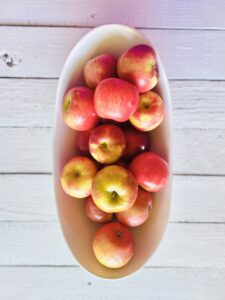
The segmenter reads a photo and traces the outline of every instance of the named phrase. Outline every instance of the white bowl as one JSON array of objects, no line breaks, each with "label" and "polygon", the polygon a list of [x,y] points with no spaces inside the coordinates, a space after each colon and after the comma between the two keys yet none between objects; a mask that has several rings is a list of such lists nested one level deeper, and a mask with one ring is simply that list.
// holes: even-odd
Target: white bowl
[{"label": "white bowl", "polygon": [[[133,273],[142,267],[151,256],[156,249],[162,237],[168,221],[171,193],[171,174],[167,184],[162,190],[154,195],[154,205],[148,221],[141,226],[131,229],[133,233],[135,241],[135,254],[128,264],[121,268],[117,269],[111,269],[103,266],[95,259],[92,249],[92,242],[94,234],[99,225],[95,224],[86,217],[84,213],[84,200],[80,199],[75,199],[65,194],[61,188],[60,179],[61,170],[68,159],[74,156],[74,149],[76,132],[66,126],[63,120],[61,109],[64,93],[73,86],[83,85],[82,70],[86,61],[95,56],[104,52],[109,53],[117,57],[125,50],[134,45],[142,43],[152,45],[148,39],[135,29],[122,25],[105,25],[93,29],[82,38],[72,50],[66,61],[61,74],[58,85],[56,101],[56,114],[54,136],[54,172],[53,170],[55,191],[59,219],[64,235],[69,247],[79,264],[91,273],[99,277],[106,278],[118,278],[126,276]],[[152,150],[160,155],[168,161],[171,170],[170,154],[171,138],[171,100],[167,77],[160,59],[158,55],[158,60],[159,76],[158,91],[164,100],[165,106],[165,118],[162,124],[155,130],[151,134]]]}]

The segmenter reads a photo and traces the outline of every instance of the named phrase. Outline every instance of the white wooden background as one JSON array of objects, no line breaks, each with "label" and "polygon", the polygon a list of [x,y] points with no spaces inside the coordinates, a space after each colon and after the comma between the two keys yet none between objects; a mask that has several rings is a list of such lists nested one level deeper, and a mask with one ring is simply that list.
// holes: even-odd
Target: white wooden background
[{"label": "white wooden background", "polygon": [[[186,1],[182,0],[167,1],[141,0],[56,0],[0,0],[0,54],[5,59],[0,59],[0,300],[48,300],[109,300],[114,299],[151,300],[225,300],[225,295],[225,34],[225,2],[213,0]],[[123,23],[139,28],[152,40],[160,53],[170,80],[173,99],[174,143],[174,180],[172,205],[169,225],[164,239],[155,255],[142,271],[130,278],[117,281],[102,281],[89,275],[78,266],[66,246],[57,222],[51,177],[52,167],[52,143],[51,138],[54,113],[54,101],[58,76],[68,53],[82,35],[93,27],[105,23]]]}]

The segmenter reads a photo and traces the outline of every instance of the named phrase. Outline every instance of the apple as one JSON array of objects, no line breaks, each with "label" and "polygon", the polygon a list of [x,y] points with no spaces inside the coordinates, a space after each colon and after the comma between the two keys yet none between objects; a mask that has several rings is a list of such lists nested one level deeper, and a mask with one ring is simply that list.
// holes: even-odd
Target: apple
[{"label": "apple", "polygon": [[148,151],[150,148],[150,138],[149,134],[145,132],[141,132],[133,127],[129,126],[130,127],[127,126],[123,128],[123,132],[125,137],[126,145],[126,147],[123,153],[123,157],[128,160],[143,152]]},{"label": "apple", "polygon": [[97,168],[94,162],[90,159],[84,156],[78,156],[69,160],[64,167],[61,174],[61,184],[64,191],[64,192],[73,197],[80,198],[84,198],[90,195],[91,194],[91,190],[92,182],[94,177],[97,172]]},{"label": "apple", "polygon": [[78,152],[80,154],[85,156],[89,156],[90,155],[89,148],[89,140],[91,132],[92,131],[78,131],[76,137],[75,144],[75,148]]},{"label": "apple", "polygon": [[135,201],[137,196],[138,186],[133,176],[130,171],[123,167],[119,166],[111,165],[113,166],[108,166],[100,170],[95,176],[93,181],[91,195],[95,204],[102,210],[108,213],[123,211],[129,209],[133,205]]},{"label": "apple", "polygon": [[104,212],[97,207],[93,201],[91,196],[89,196],[86,201],[85,206],[85,212],[88,218],[89,218],[93,221],[99,223],[104,223],[112,221],[113,215],[112,213],[108,213]]},{"label": "apple", "polygon": [[95,57],[87,62],[84,67],[84,78],[86,83],[89,88],[95,89],[98,84],[103,80],[107,78],[114,77],[116,77],[116,73],[117,61],[112,55],[105,53]]},{"label": "apple", "polygon": [[133,159],[130,164],[129,167],[130,170],[134,176],[137,182],[141,187],[147,191],[152,192],[156,192],[163,188],[167,181],[169,173],[168,167],[168,163],[166,161],[156,154],[152,152],[145,152],[141,154],[140,154]]},{"label": "apple", "polygon": [[99,162],[103,164],[107,164],[112,163],[118,160],[122,155],[126,145],[125,144],[125,140],[123,132],[118,126],[111,124],[107,124],[96,127],[91,132],[91,134],[89,140],[89,149],[92,156]]},{"label": "apple", "polygon": [[160,125],[163,120],[164,116],[164,105],[163,101],[160,96],[156,93],[152,91],[151,91],[141,94],[140,95],[140,101],[137,109],[135,112],[129,119],[132,125],[138,129],[142,131],[150,131],[154,129]]},{"label": "apple", "polygon": [[134,240],[132,235],[128,228],[118,222],[111,222],[113,223],[106,224],[99,228],[96,232],[93,241],[93,251],[95,256],[100,263],[105,266],[111,268],[119,268],[125,265],[130,261],[134,254]]},{"label": "apple", "polygon": [[152,197],[150,193],[146,191],[141,188],[139,188],[137,198],[133,206],[127,210],[125,211],[116,213],[116,217],[118,221],[119,221],[123,224],[131,227],[135,227],[140,225],[142,224],[148,219],[150,211],[152,207]]},{"label": "apple", "polygon": [[94,92],[90,89],[86,87],[76,87],[71,89],[65,94],[62,107],[62,111],[64,120],[66,124],[70,127],[75,130],[82,131],[86,131],[92,129],[98,123],[99,119],[95,111],[94,104]]},{"label": "apple", "polygon": [[127,121],[132,114],[136,111],[139,101],[139,96],[137,88],[135,86],[124,80],[116,78],[109,78],[100,82],[95,91],[94,96],[95,109],[99,117],[114,120],[118,122],[123,122]]},{"label": "apple", "polygon": [[126,80],[130,82],[135,85],[140,93],[144,93],[153,88],[157,85],[158,81],[158,70],[156,62],[156,54],[152,47],[148,45],[141,44],[132,47],[123,53],[120,57],[118,61],[117,68],[119,78]]}]

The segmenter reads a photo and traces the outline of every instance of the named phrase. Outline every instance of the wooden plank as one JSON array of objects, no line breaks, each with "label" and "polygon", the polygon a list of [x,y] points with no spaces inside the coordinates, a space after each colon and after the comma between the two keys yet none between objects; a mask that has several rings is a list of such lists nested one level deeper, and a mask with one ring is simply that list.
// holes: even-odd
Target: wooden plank
[{"label": "wooden plank", "polygon": [[[31,2],[28,0],[20,0],[19,3],[16,0],[6,1],[1,4],[0,24],[42,25],[73,26],[94,26],[107,23],[122,23],[137,27],[153,27],[176,28],[225,28],[225,22],[223,13],[225,9],[225,5],[223,1],[210,0],[206,1],[202,0],[191,3],[184,1],[169,1],[164,0],[158,1],[151,0],[113,1],[113,2],[98,0],[94,1],[82,0],[78,0],[42,1],[34,0]],[[211,12],[213,7],[213,15]]]},{"label": "wooden plank", "polygon": [[55,267],[23,268],[19,267],[15,268],[2,267],[0,270],[0,284],[1,288],[0,293],[2,299],[6,300],[10,300],[14,299],[19,300],[29,299],[36,300],[42,300],[51,299],[60,300],[64,299],[69,300],[80,299],[84,300],[115,299],[122,300],[126,299],[135,300],[139,299],[146,300],[152,299],[163,300],[188,300],[186,299],[197,300],[201,299],[208,300],[224,300],[225,288],[224,282],[225,270],[223,269],[219,270],[203,269],[196,268],[192,269],[178,268],[158,268],[144,269],[135,275],[118,281],[107,280],[103,281],[86,273],[81,268]]},{"label": "wooden plank", "polygon": [[57,80],[19,79],[14,79],[0,79],[1,101],[1,106],[2,106],[0,118],[0,126],[13,127],[13,126],[18,127],[18,126],[27,127],[46,127],[52,127],[53,125],[55,97],[56,92]]},{"label": "wooden plank", "polygon": [[206,176],[173,176],[173,182],[172,201],[171,206],[170,221],[177,222],[225,222],[225,203],[224,198],[225,192],[224,177]]},{"label": "wooden plank", "polygon": [[51,137],[52,137],[51,129],[47,128],[0,128],[0,147],[1,151],[0,168],[0,172],[6,173],[9,172],[13,173],[22,172],[50,172],[52,169],[52,160],[53,162],[52,152],[53,146]]},{"label": "wooden plank", "polygon": [[[52,162],[53,158],[52,149],[53,145],[52,140],[52,128],[0,128],[0,147],[1,151],[0,168],[0,173],[16,173],[20,172],[37,173],[41,172],[48,173],[52,171]],[[174,129],[173,140],[173,172],[176,174],[200,174],[223,175],[225,174],[225,158],[224,154],[225,142],[225,137],[224,130],[178,129]]]},{"label": "wooden plank", "polygon": [[[77,42],[89,29],[85,28],[55,28],[51,27],[47,28],[39,27],[0,27],[1,53],[6,53],[16,61],[13,67],[7,66],[1,59],[0,66],[0,77],[58,77],[68,53]],[[225,48],[225,31],[214,31],[166,30],[141,30],[153,43],[160,54],[168,75],[169,79],[209,79],[218,80],[225,79],[225,58],[223,49]]]},{"label": "wooden plank", "polygon": [[[1,103],[0,126],[7,127],[13,126],[32,127],[46,127],[44,126],[52,127],[53,124],[55,95],[57,83],[57,80],[33,79],[0,79],[1,93]],[[171,81],[170,83],[173,100],[173,124],[174,128],[219,129],[225,129],[225,100],[225,81]]]},{"label": "wooden plank", "polygon": [[[52,180],[52,175],[47,175],[12,174],[10,175],[0,175],[1,196],[0,211],[0,221],[54,221],[57,219],[56,214],[55,201]],[[224,216],[225,205],[224,196],[225,192],[224,177],[198,176],[174,176],[173,181],[172,206],[171,205],[170,222],[225,222],[225,214]]]},{"label": "wooden plank", "polygon": [[8,175],[0,175],[1,196],[0,211],[0,221],[51,221],[57,219],[56,213],[55,200],[53,188],[53,180],[51,175],[45,175],[13,174]]},{"label": "wooden plank", "polygon": [[[169,223],[167,231],[160,246],[153,257],[147,264],[148,266],[163,267],[167,266],[172,267],[202,267],[219,268],[225,264],[225,251],[224,253],[225,241],[224,237],[225,231],[225,224],[203,224]],[[63,239],[58,223],[54,222],[0,222],[1,249],[0,265],[73,265],[77,263],[70,252]]]}]

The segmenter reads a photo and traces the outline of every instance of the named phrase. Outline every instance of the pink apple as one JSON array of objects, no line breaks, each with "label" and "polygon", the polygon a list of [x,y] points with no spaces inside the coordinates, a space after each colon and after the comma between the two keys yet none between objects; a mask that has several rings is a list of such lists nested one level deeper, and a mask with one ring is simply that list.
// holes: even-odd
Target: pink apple
[{"label": "pink apple", "polygon": [[150,149],[150,137],[148,133],[142,132],[141,132],[130,126],[127,126],[123,128],[124,136],[125,136],[126,146],[123,156],[126,159],[131,159],[137,155]]},{"label": "pink apple", "polygon": [[156,61],[156,54],[152,47],[147,45],[141,44],[133,47],[129,49],[120,56],[117,67],[118,73],[119,78],[129,81],[137,87],[140,93],[144,93],[153,88],[157,85],[158,81],[158,71]]},{"label": "pink apple", "polygon": [[71,89],[65,94],[63,102],[62,110],[65,123],[70,127],[75,130],[82,131],[86,131],[92,129],[98,123],[99,119],[95,111],[94,104],[94,94],[92,90],[86,87],[76,87]]},{"label": "pink apple", "polygon": [[134,241],[133,237],[131,233],[126,226],[123,225],[118,222],[115,222],[104,225],[99,228],[95,234],[93,242],[93,248],[94,254],[98,261],[103,265],[110,268],[119,268],[125,265],[130,261],[133,256],[134,252]]},{"label": "pink apple", "polygon": [[116,217],[118,221],[119,221],[123,224],[131,227],[135,227],[140,225],[144,223],[148,218],[152,207],[152,197],[150,193],[146,191],[139,187],[138,191],[138,195],[136,200],[133,206],[127,210],[125,211],[116,213]]},{"label": "pink apple", "polygon": [[61,184],[64,191],[69,195],[73,197],[80,198],[84,198],[90,195],[91,191],[92,182],[94,177],[97,172],[97,168],[94,162],[90,159],[86,157],[82,156],[78,156],[69,160],[64,167],[61,176]]},{"label": "pink apple", "polygon": [[75,143],[75,148],[78,152],[79,154],[83,155],[88,156],[90,155],[89,148],[89,140],[91,132],[92,131],[80,131],[78,132],[77,133]]},{"label": "pink apple", "polygon": [[109,78],[100,82],[95,91],[94,96],[95,108],[98,116],[102,118],[114,120],[118,122],[123,122],[127,121],[132,114],[136,111],[139,101],[139,96],[137,88],[133,85],[128,82],[121,79],[115,78]]},{"label": "pink apple", "polygon": [[169,173],[168,167],[168,163],[166,161],[156,154],[152,152],[145,152],[141,154],[140,154],[133,159],[130,164],[129,168],[139,185],[144,189],[151,192],[156,192],[163,188],[167,181]]},{"label": "pink apple", "polygon": [[105,53],[95,57],[87,62],[84,67],[84,78],[87,85],[89,87],[93,89],[103,80],[107,78],[114,77],[116,77],[116,72],[117,60],[112,55]]},{"label": "pink apple", "polygon": [[111,165],[113,166],[108,166],[100,170],[95,177],[93,181],[91,194],[94,202],[100,209],[106,212],[110,213],[122,211],[128,209],[133,205],[135,201],[137,196],[138,186],[133,176],[130,171],[125,168],[119,166]]},{"label": "pink apple", "polygon": [[108,213],[104,212],[97,207],[93,201],[91,196],[89,196],[86,201],[85,206],[85,212],[88,217],[89,218],[93,221],[97,223],[104,223],[112,221],[113,215],[112,213]]},{"label": "pink apple", "polygon": [[129,119],[132,125],[138,129],[142,131],[150,131],[154,129],[160,125],[163,120],[164,116],[164,105],[163,101],[160,96],[156,93],[152,91],[151,91],[141,94],[140,95],[140,101],[137,109],[133,115]]},{"label": "pink apple", "polygon": [[107,125],[102,125],[97,127],[92,130],[89,140],[89,149],[92,156],[99,162],[103,164],[107,164],[112,163],[118,160],[122,155],[125,148],[125,140],[124,135],[122,131],[118,126],[111,124],[105,124]]}]

